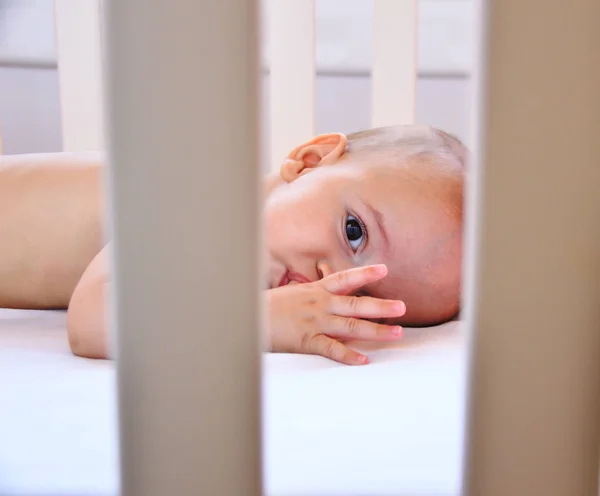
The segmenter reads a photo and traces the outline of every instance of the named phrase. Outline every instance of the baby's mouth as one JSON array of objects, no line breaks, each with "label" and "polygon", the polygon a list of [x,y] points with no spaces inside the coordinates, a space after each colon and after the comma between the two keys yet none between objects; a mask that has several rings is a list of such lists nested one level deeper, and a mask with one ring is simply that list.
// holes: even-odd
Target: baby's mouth
[{"label": "baby's mouth", "polygon": [[290,281],[289,272],[287,269],[283,274],[277,286],[277,287],[281,287],[287,285]]},{"label": "baby's mouth", "polygon": [[284,286],[285,285],[297,283],[298,284],[310,283],[312,281],[300,273],[286,270],[283,275],[279,282],[278,287]]}]

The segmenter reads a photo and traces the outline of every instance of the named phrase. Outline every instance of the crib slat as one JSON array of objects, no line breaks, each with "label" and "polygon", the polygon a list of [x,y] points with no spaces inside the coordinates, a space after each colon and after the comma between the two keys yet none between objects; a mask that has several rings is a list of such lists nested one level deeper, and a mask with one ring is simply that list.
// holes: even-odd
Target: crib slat
[{"label": "crib slat", "polygon": [[257,0],[181,1],[175,6],[163,0],[121,0],[107,3],[110,113],[110,192],[114,240],[112,266],[116,291],[111,302],[111,319],[118,327],[116,348],[120,413],[122,495],[259,495],[261,491],[259,388],[260,380],[258,246],[258,85],[259,77]]},{"label": "crib slat", "polygon": [[99,150],[104,148],[103,113],[103,88],[101,50],[101,7],[100,0],[55,0],[55,23],[62,121],[63,149],[69,151]]},{"label": "crib slat", "polygon": [[372,71],[372,127],[413,123],[415,119],[417,64],[417,18],[418,0],[373,0]]},{"label": "crib slat", "polygon": [[270,145],[271,153],[270,160],[271,168],[277,170],[285,157],[290,150],[313,136],[315,131],[315,0],[271,0],[268,4],[268,19],[270,58],[270,124],[271,128]]},{"label": "crib slat", "polygon": [[[599,169],[597,146],[600,129],[600,117],[598,48],[600,44],[600,1],[584,0],[569,4],[567,30],[563,0],[506,0],[479,2],[490,19],[482,27],[484,46],[477,60],[477,118],[473,125],[478,144],[477,159],[470,167],[468,250],[464,260],[479,261],[467,271],[466,317],[471,324],[471,390],[465,494],[493,496],[542,494],[546,496],[598,494],[598,446],[600,430],[600,274]],[[541,16],[544,22],[531,23],[531,19]]]}]

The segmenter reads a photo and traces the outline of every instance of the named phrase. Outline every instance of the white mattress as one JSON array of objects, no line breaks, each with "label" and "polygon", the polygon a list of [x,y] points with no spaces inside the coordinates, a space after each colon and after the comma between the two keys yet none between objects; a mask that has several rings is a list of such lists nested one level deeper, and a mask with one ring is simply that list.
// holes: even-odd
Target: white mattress
[{"label": "white mattress", "polygon": [[[319,357],[277,354],[264,356],[264,432],[266,493],[271,496],[350,495],[454,495],[459,493],[461,472],[465,374],[465,348],[458,321],[434,328],[407,331],[401,344],[382,346],[361,346],[370,350],[371,365],[361,367],[341,366]],[[115,494],[118,480],[114,367],[111,362],[80,359],[69,354],[66,337],[64,312],[0,311],[0,495],[56,495]]]}]

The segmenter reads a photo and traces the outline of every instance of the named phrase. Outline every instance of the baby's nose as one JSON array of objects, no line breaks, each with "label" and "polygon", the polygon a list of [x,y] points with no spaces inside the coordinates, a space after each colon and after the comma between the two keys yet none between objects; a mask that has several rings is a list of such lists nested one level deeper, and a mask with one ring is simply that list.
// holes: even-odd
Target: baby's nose
[{"label": "baby's nose", "polygon": [[334,271],[329,263],[322,261],[321,261],[317,263],[317,271],[319,278],[320,279],[321,279],[325,278],[334,273]]}]

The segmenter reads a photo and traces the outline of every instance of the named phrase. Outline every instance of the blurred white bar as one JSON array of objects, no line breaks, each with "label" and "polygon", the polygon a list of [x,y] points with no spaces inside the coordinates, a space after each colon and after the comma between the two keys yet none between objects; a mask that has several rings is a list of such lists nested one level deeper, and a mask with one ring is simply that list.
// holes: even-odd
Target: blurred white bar
[{"label": "blurred white bar", "polygon": [[57,59],[59,75],[62,121],[63,149],[67,151],[103,150],[104,146],[103,88],[101,44],[101,0],[55,0],[55,27],[57,42]]},{"label": "blurred white bar", "polygon": [[259,301],[258,132],[259,76],[257,2],[252,0],[182,1],[175,6],[163,0],[121,0],[107,3],[108,12],[110,183],[114,241],[112,269],[116,292],[111,297],[111,314],[118,326],[117,353],[120,424],[122,495],[257,495],[261,494]]},{"label": "blurred white bar", "polygon": [[523,495],[565,496],[598,494],[598,457],[600,422],[600,219],[598,140],[600,133],[600,66],[597,52],[600,45],[600,1],[588,0],[570,3],[566,11],[563,0],[507,0],[484,2],[483,46],[478,57],[476,105],[481,107],[473,124],[478,143],[475,163],[470,168],[471,181],[466,261],[478,260],[467,272],[466,317],[471,326],[471,370],[469,430],[464,494],[492,496]]},{"label": "blurred white bar", "polygon": [[417,15],[417,0],[373,0],[374,9],[373,14],[372,95],[372,127],[414,123],[415,118],[415,103],[416,99],[418,20]]},{"label": "blurred white bar", "polygon": [[315,0],[269,0],[267,6],[270,54],[270,117],[271,133],[270,140],[271,146],[270,166],[273,170],[277,170],[288,153],[295,147],[313,137],[315,128]]}]

